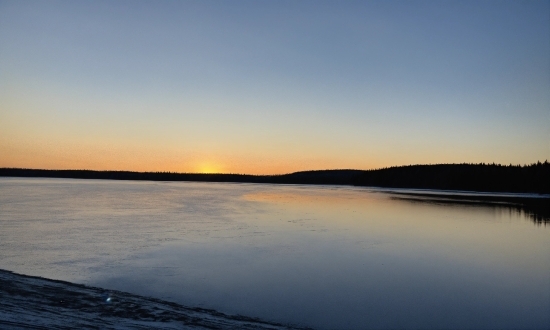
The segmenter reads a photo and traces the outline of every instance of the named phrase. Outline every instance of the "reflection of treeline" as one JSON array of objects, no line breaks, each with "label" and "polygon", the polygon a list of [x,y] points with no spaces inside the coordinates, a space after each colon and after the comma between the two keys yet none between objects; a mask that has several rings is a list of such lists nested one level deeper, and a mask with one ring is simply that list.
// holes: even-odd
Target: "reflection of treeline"
[{"label": "reflection of treeline", "polygon": [[394,199],[404,200],[416,203],[429,203],[447,205],[453,205],[478,207],[480,206],[486,208],[488,207],[515,213],[522,214],[527,218],[531,219],[535,224],[542,225],[550,224],[550,203],[548,198],[532,198],[515,195],[510,196],[477,194],[475,195],[451,195],[428,193],[420,193],[417,191],[408,194],[405,190],[392,193]]},{"label": "reflection of treeline", "polygon": [[497,192],[513,192],[550,193],[550,164],[546,161],[524,166],[516,165],[505,166],[496,164],[458,164],[416,165],[393,167],[374,170],[333,170],[307,171],[281,175],[208,174],[156,172],[102,171],[80,170],[44,170],[4,168],[0,169],[0,176],[97,179],[132,180],[176,181],[231,182],[297,184],[348,185],[400,188],[413,188]]}]

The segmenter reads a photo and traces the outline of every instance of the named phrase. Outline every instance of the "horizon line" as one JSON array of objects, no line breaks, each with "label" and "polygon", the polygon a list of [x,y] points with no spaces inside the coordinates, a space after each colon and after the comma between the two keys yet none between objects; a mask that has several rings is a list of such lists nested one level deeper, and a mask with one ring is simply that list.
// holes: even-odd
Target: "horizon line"
[{"label": "horizon line", "polygon": [[115,172],[138,173],[146,174],[151,173],[181,174],[184,175],[226,175],[257,176],[284,176],[298,173],[311,172],[336,171],[375,171],[394,168],[418,166],[429,166],[452,165],[466,165],[516,167],[525,167],[546,164],[548,164],[548,159],[543,162],[539,161],[528,164],[527,163],[521,164],[512,164],[488,163],[481,162],[479,163],[442,163],[420,164],[399,165],[370,169],[337,168],[329,169],[304,170],[279,174],[257,174],[217,172],[182,172],[160,171],[143,171],[121,170],[105,170],[83,169],[53,169],[35,168],[13,167],[0,167],[0,170],[27,170],[50,171],[77,171],[100,172]]}]

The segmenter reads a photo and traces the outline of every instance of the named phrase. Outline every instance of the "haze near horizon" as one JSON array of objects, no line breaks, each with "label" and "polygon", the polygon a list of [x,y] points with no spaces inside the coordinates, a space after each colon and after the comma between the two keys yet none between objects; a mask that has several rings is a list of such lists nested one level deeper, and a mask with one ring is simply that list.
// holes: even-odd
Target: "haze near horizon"
[{"label": "haze near horizon", "polygon": [[78,1],[0,1],[0,167],[24,167],[29,168],[277,174],[306,170],[341,168],[367,169],[398,165],[438,163],[477,163],[528,164],[550,158],[550,2],[546,1],[368,1],[270,1],[182,1]]}]

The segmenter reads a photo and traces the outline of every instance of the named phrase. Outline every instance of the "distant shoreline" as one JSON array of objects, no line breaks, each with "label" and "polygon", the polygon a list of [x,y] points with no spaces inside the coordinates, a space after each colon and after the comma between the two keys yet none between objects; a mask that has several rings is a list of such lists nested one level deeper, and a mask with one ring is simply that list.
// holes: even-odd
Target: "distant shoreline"
[{"label": "distant shoreline", "polygon": [[206,174],[151,172],[73,170],[52,170],[0,168],[0,177],[11,177],[121,180],[214,182],[237,183],[327,185],[351,186],[380,189],[393,195],[393,198],[414,202],[461,205],[493,206],[505,207],[525,214],[537,224],[550,224],[550,164],[546,162],[523,166],[509,166],[478,164],[415,165],[365,171],[359,170],[328,170],[299,172],[281,175]]},{"label": "distant shoreline", "polygon": [[111,171],[77,170],[55,170],[12,168],[0,168],[0,177],[32,177],[90,179],[127,180],[164,181],[230,182],[281,184],[336,185],[344,185],[404,189],[423,189],[457,191],[465,191],[487,193],[517,193],[550,194],[550,164],[546,161],[524,166],[506,166],[495,164],[449,164],[427,165],[412,165],[370,170],[356,170],[350,169],[305,171],[279,175],[217,174],[153,172]]}]

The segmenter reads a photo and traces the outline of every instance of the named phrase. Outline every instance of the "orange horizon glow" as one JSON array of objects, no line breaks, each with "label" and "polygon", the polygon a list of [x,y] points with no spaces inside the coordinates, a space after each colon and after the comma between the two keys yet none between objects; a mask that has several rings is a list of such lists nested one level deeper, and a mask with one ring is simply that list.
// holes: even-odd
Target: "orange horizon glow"
[{"label": "orange horizon glow", "polygon": [[242,161],[247,164],[240,166],[234,163],[230,167],[221,163],[203,162],[197,162],[193,161],[188,163],[178,164],[175,162],[168,162],[165,164],[139,162],[135,164],[123,161],[115,161],[110,164],[101,164],[96,160],[90,164],[81,161],[77,161],[65,163],[61,161],[53,159],[47,159],[43,162],[29,159],[21,159],[21,161],[10,162],[10,161],[0,161],[0,168],[20,168],[35,169],[58,170],[84,170],[107,171],[159,172],[189,173],[210,174],[240,174],[263,175],[273,175],[293,173],[301,171],[318,170],[345,169],[353,169],[364,170],[380,168],[388,166],[357,167],[349,166],[334,166],[312,163],[311,166],[297,165],[291,163],[287,164],[273,164],[261,167],[248,161]]},{"label": "orange horizon glow", "polygon": [[266,175],[284,174],[309,170],[344,169],[371,169],[404,164],[385,162],[370,162],[353,159],[337,159],[337,157],[305,157],[297,158],[279,155],[279,157],[266,155],[235,156],[222,154],[218,156],[195,153],[184,153],[171,150],[148,148],[101,148],[93,144],[80,146],[76,144],[71,145],[61,144],[52,146],[23,144],[19,147],[11,146],[0,141],[0,167],[7,168],[26,168],[39,169],[119,171],[154,172],[200,173],[224,173]]},{"label": "orange horizon glow", "polygon": [[[522,154],[515,158],[486,153],[481,155],[477,152],[463,153],[442,149],[438,154],[430,153],[427,147],[421,147],[409,151],[397,145],[391,154],[380,147],[362,148],[358,147],[359,153],[352,150],[342,150],[328,144],[325,148],[312,149],[308,152],[301,152],[301,146],[291,146],[286,150],[275,150],[271,153],[260,144],[236,145],[231,141],[212,146],[201,146],[185,149],[163,141],[148,143],[139,141],[129,142],[101,139],[90,141],[83,137],[53,138],[34,132],[26,133],[36,138],[32,139],[14,139],[9,137],[9,128],[0,132],[0,167],[43,169],[154,172],[199,173],[223,173],[265,175],[273,175],[312,170],[347,169],[367,170],[387,167],[420,164],[465,163],[496,163],[507,165],[511,163],[524,165],[546,160],[543,158],[520,161]],[[11,132],[12,136],[20,135],[19,132]]]},{"label": "orange horizon glow", "polygon": [[[80,3],[20,2],[3,2],[0,19],[0,167],[137,171],[144,172],[282,174],[308,170],[347,169],[363,170],[418,164],[480,163],[527,164],[550,159],[550,84],[549,3],[543,2],[527,6],[519,2],[458,6],[435,2],[425,6],[380,5],[367,2],[342,4],[335,2],[319,7],[311,4],[254,2],[241,11],[228,12],[220,6],[202,3],[129,5],[124,16],[110,15],[120,5],[109,2]],[[466,21],[464,29],[454,28]],[[289,25],[281,30],[280,21]]]},{"label": "orange horizon glow", "polygon": [[[28,153],[0,146],[0,152],[3,156],[0,160],[0,168],[19,168],[57,170],[85,170],[108,171],[161,172],[214,174],[218,173],[223,174],[275,175],[292,173],[301,171],[318,170],[350,169],[363,170],[378,169],[387,167],[423,164],[464,163],[464,161],[446,162],[373,162],[362,164],[350,161],[348,165],[333,159],[293,160],[286,160],[270,158],[266,161],[258,157],[243,158],[217,157],[202,158],[196,156],[187,158],[167,155],[159,152],[149,157],[141,155],[117,157],[119,153],[114,151],[98,153],[81,151],[72,153],[67,153],[59,151],[51,153],[44,151],[33,153]],[[526,165],[540,161],[536,159],[529,163],[513,163],[513,165]],[[468,163],[492,163],[492,161],[472,161]],[[507,166],[510,163],[499,163]]]}]

